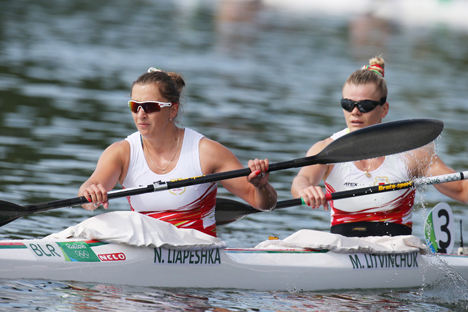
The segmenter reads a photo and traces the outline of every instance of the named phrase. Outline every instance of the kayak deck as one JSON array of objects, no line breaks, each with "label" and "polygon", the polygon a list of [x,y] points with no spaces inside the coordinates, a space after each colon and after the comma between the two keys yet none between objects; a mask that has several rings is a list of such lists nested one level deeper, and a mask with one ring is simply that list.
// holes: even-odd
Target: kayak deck
[{"label": "kayak deck", "polygon": [[417,252],[404,254],[337,253],[324,250],[285,249],[280,250],[247,248],[240,249],[182,250],[131,246],[123,244],[114,244],[91,240],[59,241],[55,240],[0,241],[0,278],[17,279],[40,279],[118,284],[161,287],[239,288],[244,289],[269,290],[308,291],[333,289],[417,287],[435,280],[442,274],[451,270],[458,272],[464,279],[468,280],[468,255],[422,255]]}]

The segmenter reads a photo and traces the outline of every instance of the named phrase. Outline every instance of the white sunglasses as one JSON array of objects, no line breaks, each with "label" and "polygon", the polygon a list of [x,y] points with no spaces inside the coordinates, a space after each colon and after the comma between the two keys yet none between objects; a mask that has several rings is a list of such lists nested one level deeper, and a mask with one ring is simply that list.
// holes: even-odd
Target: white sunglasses
[{"label": "white sunglasses", "polygon": [[144,102],[140,102],[132,100],[131,99],[128,103],[130,109],[133,113],[137,113],[140,107],[142,108],[145,113],[149,113],[158,112],[164,107],[169,107],[173,105],[173,103],[171,102],[148,101]]}]

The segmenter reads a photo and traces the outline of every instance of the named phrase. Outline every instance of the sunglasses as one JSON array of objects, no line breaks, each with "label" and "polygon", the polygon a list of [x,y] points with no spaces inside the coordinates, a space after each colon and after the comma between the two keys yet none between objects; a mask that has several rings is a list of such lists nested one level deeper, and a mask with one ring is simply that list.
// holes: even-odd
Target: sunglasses
[{"label": "sunglasses", "polygon": [[144,102],[140,102],[132,100],[131,99],[128,103],[130,109],[133,113],[137,113],[140,107],[142,108],[144,112],[148,114],[149,113],[158,112],[164,107],[169,107],[173,105],[173,103],[171,102],[148,101]]},{"label": "sunglasses", "polygon": [[353,101],[349,99],[341,99],[341,104],[342,108],[349,112],[352,112],[357,105],[358,110],[363,113],[369,112],[375,109],[378,105],[382,105],[386,103],[386,97],[382,97],[379,101],[367,100],[357,101]]}]

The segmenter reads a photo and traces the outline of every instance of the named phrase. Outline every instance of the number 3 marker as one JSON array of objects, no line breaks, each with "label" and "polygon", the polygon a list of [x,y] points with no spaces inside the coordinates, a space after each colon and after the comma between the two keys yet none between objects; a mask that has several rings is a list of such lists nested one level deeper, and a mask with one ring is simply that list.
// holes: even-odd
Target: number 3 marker
[{"label": "number 3 marker", "polygon": [[443,202],[436,205],[427,216],[424,230],[427,244],[432,252],[437,253],[443,253],[450,254],[453,248],[454,242],[453,234],[455,225],[451,208],[447,203]]}]

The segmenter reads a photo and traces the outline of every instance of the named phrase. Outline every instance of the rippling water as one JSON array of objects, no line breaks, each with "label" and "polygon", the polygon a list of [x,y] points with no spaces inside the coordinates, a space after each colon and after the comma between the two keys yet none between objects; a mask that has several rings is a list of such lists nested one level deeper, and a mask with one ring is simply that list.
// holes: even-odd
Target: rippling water
[{"label": "rippling water", "polygon": [[[250,158],[261,157],[276,162],[302,157],[312,144],[345,127],[339,103],[342,84],[350,73],[364,65],[374,55],[382,53],[387,62],[386,78],[389,85],[391,109],[386,121],[410,118],[437,118],[445,122],[445,131],[437,142],[438,152],[447,164],[459,171],[467,170],[468,104],[466,89],[468,78],[468,29],[453,28],[448,24],[432,24],[421,27],[409,26],[394,20],[335,10],[333,15],[314,10],[290,11],[281,6],[270,6],[271,1],[149,1],[21,1],[5,0],[0,3],[0,192],[2,200],[25,204],[74,197],[80,185],[92,173],[100,153],[110,144],[125,137],[135,129],[127,104],[131,83],[150,66],[181,73],[188,83],[183,125],[194,129],[228,146],[245,165]],[[423,289],[300,293],[227,290],[174,290],[89,284],[68,284],[51,281],[0,281],[0,309],[74,310],[79,311],[91,308],[104,311],[157,309],[176,310],[356,310],[360,309],[418,311],[464,310],[466,284],[449,277],[444,287],[431,286]],[[219,237],[233,247],[250,247],[272,235],[283,238],[302,228],[325,230],[329,228],[328,212],[296,207],[267,214],[255,214],[219,230]],[[34,238],[57,232],[102,211],[91,213],[78,208],[65,208],[22,218],[2,227],[0,238]],[[423,220],[427,209],[444,200],[450,204],[458,222],[468,223],[467,206],[453,201],[429,187],[419,196],[414,221],[414,234],[422,237]],[[286,170],[271,174],[271,181],[277,189],[280,200],[290,199],[289,186],[298,170]],[[125,199],[111,201],[111,210],[128,210]],[[233,197],[220,188],[220,196]]]}]

